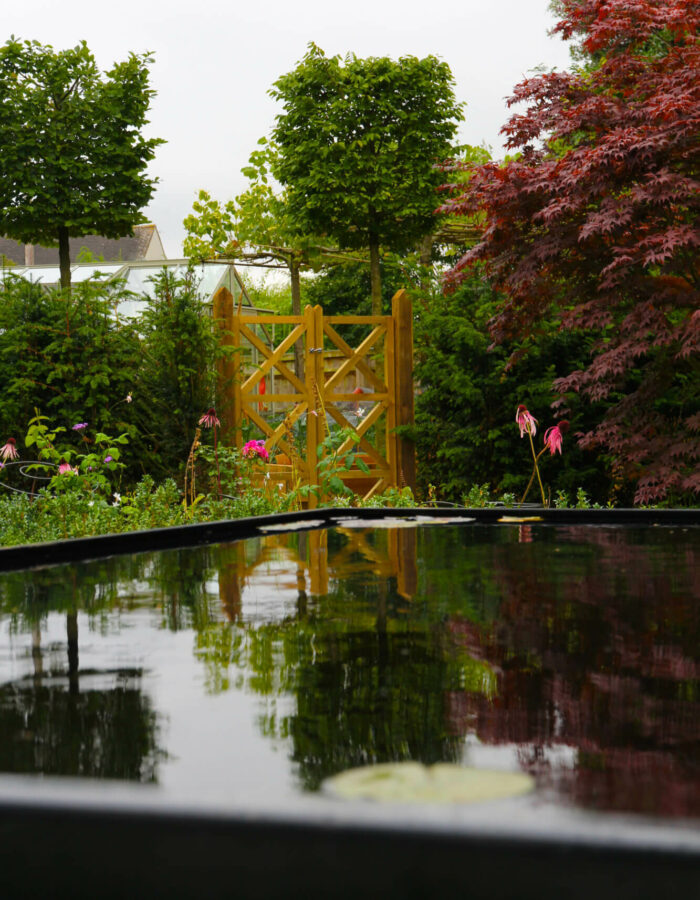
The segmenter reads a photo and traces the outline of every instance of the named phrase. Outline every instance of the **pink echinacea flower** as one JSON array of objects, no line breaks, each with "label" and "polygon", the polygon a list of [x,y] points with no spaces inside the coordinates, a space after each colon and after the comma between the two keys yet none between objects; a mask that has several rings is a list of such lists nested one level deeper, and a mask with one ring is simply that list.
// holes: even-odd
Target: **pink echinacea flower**
[{"label": "pink echinacea flower", "polygon": [[216,426],[220,426],[220,421],[216,414],[215,408],[211,407],[207,411],[200,419],[198,424],[206,428],[211,428]]},{"label": "pink echinacea flower", "polygon": [[16,446],[16,442],[14,438],[9,438],[5,444],[0,449],[0,456],[4,462],[9,459],[17,459],[19,456]]},{"label": "pink echinacea flower", "polygon": [[520,429],[520,437],[522,438],[526,433],[530,433],[533,437],[536,433],[537,429],[537,421],[531,414],[524,405],[520,404],[516,410],[515,420]]},{"label": "pink echinacea flower", "polygon": [[59,465],[58,471],[60,475],[67,474],[77,474],[78,469],[73,467],[68,463],[64,461]]},{"label": "pink echinacea flower", "polygon": [[562,420],[559,424],[551,427],[544,433],[544,445],[550,450],[550,454],[553,455],[558,451],[561,456],[562,450],[563,436],[569,428],[569,424],[567,420]]}]

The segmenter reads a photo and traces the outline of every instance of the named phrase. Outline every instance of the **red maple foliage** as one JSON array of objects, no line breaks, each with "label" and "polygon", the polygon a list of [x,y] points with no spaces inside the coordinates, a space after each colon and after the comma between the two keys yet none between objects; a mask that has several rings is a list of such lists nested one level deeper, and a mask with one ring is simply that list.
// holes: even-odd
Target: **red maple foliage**
[{"label": "red maple foliage", "polygon": [[529,334],[541,318],[557,312],[563,328],[586,329],[596,337],[589,366],[554,382],[559,396],[554,404],[563,416],[573,391],[593,401],[606,400],[607,413],[593,430],[579,435],[582,447],[603,447],[636,484],[636,503],[700,492],[700,301],[698,255],[700,96],[700,50],[697,33],[700,11],[698,0],[559,0],[562,18],[553,30],[566,38],[579,38],[586,61],[569,72],[542,74],[519,83],[508,104],[528,104],[525,112],[513,115],[502,130],[517,156],[504,164],[490,163],[472,168],[468,184],[448,185],[453,194],[441,211],[462,215],[485,214],[486,225],[482,241],[468,252],[448,275],[448,285],[459,283],[473,264],[483,261],[494,285],[507,297],[491,328],[495,343]]}]

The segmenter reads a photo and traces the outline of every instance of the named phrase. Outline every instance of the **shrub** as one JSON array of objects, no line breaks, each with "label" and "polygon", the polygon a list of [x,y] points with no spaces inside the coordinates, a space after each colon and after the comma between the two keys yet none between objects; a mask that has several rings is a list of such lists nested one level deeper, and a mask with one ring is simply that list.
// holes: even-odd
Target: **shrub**
[{"label": "shrub", "polygon": [[125,399],[133,388],[140,361],[139,339],[135,326],[116,317],[115,310],[125,293],[119,284],[109,288],[89,281],[75,284],[70,293],[42,288],[40,284],[9,276],[0,290],[0,355],[4,370],[3,389],[0,395],[0,434],[16,436],[38,409],[57,425],[68,427],[77,421],[88,421],[95,430],[133,433],[133,411]]}]

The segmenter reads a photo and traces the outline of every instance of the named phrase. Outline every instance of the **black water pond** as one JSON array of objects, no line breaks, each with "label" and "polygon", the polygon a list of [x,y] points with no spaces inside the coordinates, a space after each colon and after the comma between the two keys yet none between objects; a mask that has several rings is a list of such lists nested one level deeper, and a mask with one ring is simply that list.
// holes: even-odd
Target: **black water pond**
[{"label": "black water pond", "polygon": [[[606,846],[625,833],[648,849],[676,845],[696,863],[700,852],[700,526],[622,527],[580,524],[503,523],[409,524],[386,528],[352,520],[316,530],[270,532],[243,540],[68,563],[0,574],[0,799],[18,806],[50,800],[56,808],[82,801],[95,810],[113,806],[131,816],[162,811],[244,817],[346,827],[430,829],[446,838],[468,834],[546,839],[566,836]],[[327,778],[356,766],[408,761],[531,774],[535,788],[528,796],[467,806],[393,805],[337,801],[323,788]]]}]

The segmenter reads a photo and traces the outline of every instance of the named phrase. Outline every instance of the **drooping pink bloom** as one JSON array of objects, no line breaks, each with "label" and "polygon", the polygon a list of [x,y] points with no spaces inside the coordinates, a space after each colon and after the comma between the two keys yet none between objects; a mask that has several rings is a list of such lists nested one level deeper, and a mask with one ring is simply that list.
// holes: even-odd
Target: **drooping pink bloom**
[{"label": "drooping pink bloom", "polygon": [[17,459],[19,456],[16,446],[16,442],[14,438],[9,438],[5,444],[0,449],[0,456],[4,462],[9,459]]},{"label": "drooping pink bloom", "polygon": [[515,420],[520,429],[520,433],[521,439],[526,433],[530,433],[533,437],[536,433],[537,429],[537,421],[531,414],[524,405],[521,404],[517,406]]},{"label": "drooping pink bloom", "polygon": [[87,422],[83,422],[81,423],[77,423],[72,426],[72,430],[79,431],[81,431],[88,427],[88,423]]},{"label": "drooping pink bloom", "polygon": [[64,461],[62,461],[59,466],[59,475],[68,474],[77,474],[78,472],[77,468],[73,467],[68,463]]},{"label": "drooping pink bloom", "polygon": [[544,445],[550,450],[550,454],[553,455],[558,451],[561,456],[562,451],[563,435],[568,431],[569,423],[567,420],[563,420],[557,425],[551,427],[544,433]]},{"label": "drooping pink bloom", "polygon": [[252,457],[257,456],[265,461],[269,461],[269,452],[265,446],[265,442],[261,440],[252,440],[247,442],[242,449],[242,455],[245,457]]},{"label": "drooping pink bloom", "polygon": [[206,428],[211,428],[216,426],[220,426],[220,421],[216,414],[215,408],[211,407],[207,411],[200,419],[198,424]]}]

